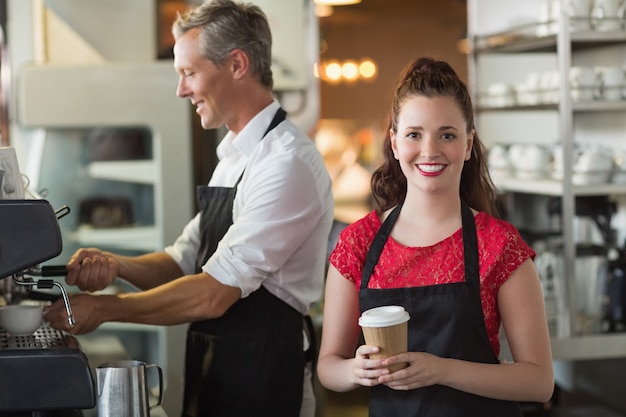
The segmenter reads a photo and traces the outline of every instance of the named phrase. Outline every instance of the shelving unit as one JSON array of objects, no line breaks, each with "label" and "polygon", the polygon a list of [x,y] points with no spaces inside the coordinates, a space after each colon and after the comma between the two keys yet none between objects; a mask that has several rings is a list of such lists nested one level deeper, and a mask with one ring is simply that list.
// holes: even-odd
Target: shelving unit
[{"label": "shelving unit", "polygon": [[[565,307],[559,316],[558,331],[551,336],[554,359],[575,360],[625,357],[626,334],[584,334],[577,330],[575,321],[576,301],[574,286],[577,251],[574,235],[574,221],[577,197],[626,195],[626,185],[613,183],[586,185],[576,185],[572,180],[575,127],[577,118],[611,114],[619,118],[626,114],[626,101],[599,101],[580,103],[572,103],[568,74],[574,58],[580,53],[591,54],[595,51],[616,48],[620,56],[626,46],[626,31],[601,32],[592,30],[570,32],[570,17],[563,6],[559,18],[549,22],[535,23],[537,16],[528,15],[528,10],[539,10],[539,2],[531,2],[518,5],[508,2],[485,0],[468,1],[468,16],[471,50],[469,58],[470,85],[475,103],[480,103],[479,92],[484,91],[484,78],[481,67],[483,58],[498,56],[504,61],[517,59],[521,56],[539,57],[544,63],[554,57],[554,66],[560,73],[558,84],[558,101],[553,104],[517,105],[498,107],[480,105],[476,106],[479,135],[482,116],[495,117],[499,115],[525,115],[531,120],[539,115],[555,118],[553,126],[559,138],[563,154],[563,178],[559,180],[547,179],[527,180],[511,177],[497,179],[496,185],[503,194],[524,194],[553,197],[561,197],[562,246],[563,266],[562,274],[564,278],[560,296]],[[557,32],[542,36],[537,36],[539,24],[558,25]],[[520,15],[531,23],[506,25],[505,17]],[[486,28],[484,14],[490,14],[492,20],[497,18],[499,27]],[[504,136],[512,133],[502,129],[492,131]],[[508,71],[514,73],[524,69],[508,67]],[[534,70],[531,64],[527,64],[527,71]],[[530,130],[534,129],[533,136],[537,131],[535,127],[527,126]]]}]

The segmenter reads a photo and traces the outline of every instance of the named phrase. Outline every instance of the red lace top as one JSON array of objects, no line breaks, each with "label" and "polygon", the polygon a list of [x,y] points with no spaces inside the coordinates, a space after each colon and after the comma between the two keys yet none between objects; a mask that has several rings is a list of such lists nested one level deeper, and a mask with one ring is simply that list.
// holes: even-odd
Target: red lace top
[{"label": "red lace top", "polygon": [[[397,288],[432,285],[464,281],[464,272],[462,230],[458,229],[453,235],[429,247],[406,247],[389,238],[369,281],[369,288]],[[481,295],[487,333],[494,353],[498,357],[500,349],[499,337],[500,319],[497,303],[497,292],[504,281],[527,259],[534,259],[535,253],[522,239],[517,230],[509,223],[479,212],[475,217],[478,246]],[[336,246],[330,256],[330,263],[345,277],[354,283],[357,289],[360,288],[362,270],[367,252],[381,223],[376,213],[372,211],[367,216],[348,226],[341,232]]]}]

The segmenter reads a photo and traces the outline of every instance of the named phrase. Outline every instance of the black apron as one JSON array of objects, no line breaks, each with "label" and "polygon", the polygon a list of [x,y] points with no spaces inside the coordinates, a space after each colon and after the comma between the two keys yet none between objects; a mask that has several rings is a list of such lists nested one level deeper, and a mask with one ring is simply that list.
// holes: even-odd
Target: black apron
[{"label": "black apron", "polygon": [[[191,323],[187,333],[183,417],[265,415],[288,416],[298,417],[301,405],[304,373],[303,330],[303,319],[300,313],[261,286],[259,290],[236,302],[222,317]],[[201,213],[200,229],[202,240],[196,263],[196,273],[200,272],[202,266],[215,251],[219,242],[233,223],[232,214],[233,202],[241,176],[233,188],[200,186],[198,190],[198,202]],[[276,114],[264,136],[285,119],[286,112],[281,107]]]},{"label": "black apron", "polygon": [[[462,223],[465,277],[465,282],[419,287],[386,289],[368,289],[368,282],[380,255],[400,212],[402,204],[395,208],[384,222],[373,241],[366,258],[359,295],[361,311],[384,305],[402,305],[410,314],[408,341],[409,351],[422,351],[445,357],[483,363],[499,363],[490,346],[485,326],[480,294],[477,239],[473,214],[467,205],[462,201]],[[518,403],[491,399],[475,395],[444,386],[437,385],[406,391],[398,391],[379,384],[371,389],[369,417],[393,416],[412,417],[457,417],[518,417],[522,415]]]}]

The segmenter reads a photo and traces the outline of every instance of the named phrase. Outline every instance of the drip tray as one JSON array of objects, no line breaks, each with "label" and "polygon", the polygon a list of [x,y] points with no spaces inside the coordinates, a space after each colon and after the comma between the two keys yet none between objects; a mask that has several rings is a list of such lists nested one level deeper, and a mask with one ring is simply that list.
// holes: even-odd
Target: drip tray
[{"label": "drip tray", "polygon": [[69,347],[67,341],[62,332],[59,331],[50,327],[46,324],[41,327],[31,335],[25,335],[13,336],[6,332],[6,330],[0,326],[0,350],[11,349],[55,349]]}]

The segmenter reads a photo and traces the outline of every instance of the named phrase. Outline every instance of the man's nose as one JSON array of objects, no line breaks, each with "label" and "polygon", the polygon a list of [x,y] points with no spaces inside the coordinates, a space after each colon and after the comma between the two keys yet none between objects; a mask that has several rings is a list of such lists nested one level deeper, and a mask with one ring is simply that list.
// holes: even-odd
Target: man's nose
[{"label": "man's nose", "polygon": [[176,91],[176,95],[181,98],[183,98],[187,96],[188,94],[186,86],[184,84],[184,80],[181,78],[178,83],[177,86]]}]

